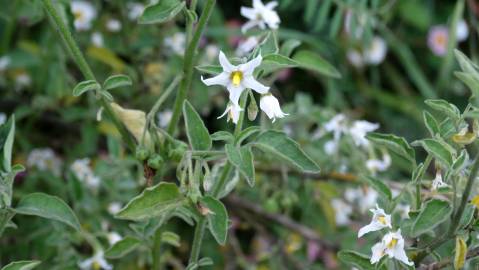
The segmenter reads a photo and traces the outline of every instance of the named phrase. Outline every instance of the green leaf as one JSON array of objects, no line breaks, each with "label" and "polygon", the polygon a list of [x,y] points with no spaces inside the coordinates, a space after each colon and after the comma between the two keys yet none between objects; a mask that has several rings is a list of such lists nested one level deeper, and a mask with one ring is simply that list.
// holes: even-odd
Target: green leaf
[{"label": "green leaf", "polygon": [[432,199],[426,203],[415,220],[412,226],[411,231],[413,237],[416,237],[428,231],[432,230],[446,220],[450,219],[450,215],[452,211],[452,208],[449,202],[437,199]]},{"label": "green leaf", "polygon": [[185,2],[176,0],[162,0],[157,3],[152,5],[147,6],[140,17],[138,21],[139,24],[146,24],[163,23],[168,21],[174,18],[185,6]]},{"label": "green leaf", "polygon": [[464,211],[459,223],[458,229],[460,229],[464,228],[469,225],[472,221],[474,217],[475,210],[475,206],[474,206],[471,204],[467,204],[464,209]]},{"label": "green leaf", "polygon": [[14,141],[15,129],[15,118],[13,114],[8,121],[4,124],[0,126],[0,171],[11,172],[12,166],[11,168],[12,149]]},{"label": "green leaf", "polygon": [[288,57],[291,55],[295,48],[296,48],[301,45],[301,41],[294,39],[289,39],[283,43],[280,49],[280,54],[281,54]]},{"label": "green leaf", "polygon": [[217,65],[204,65],[202,66],[196,66],[196,69],[201,72],[207,74],[216,75],[220,74],[223,70],[223,69],[221,66]]},{"label": "green leaf", "polygon": [[201,258],[198,262],[198,266],[209,266],[213,265],[213,261],[212,259],[208,257],[203,257],[205,258]]},{"label": "green leaf", "polygon": [[246,179],[249,185],[253,188],[255,181],[255,173],[253,161],[253,155],[249,146],[239,147],[235,146],[231,144],[225,144],[225,148],[228,159],[241,173]]},{"label": "green leaf", "polygon": [[261,129],[257,126],[251,126],[243,130],[239,133],[237,137],[236,142],[237,145],[241,145],[243,141],[247,139],[249,137],[261,131]]},{"label": "green leaf", "polygon": [[376,265],[372,265],[368,256],[359,253],[354,251],[348,250],[343,250],[339,252],[338,253],[338,258],[343,262],[349,265],[350,266],[355,267],[362,270],[374,270]]},{"label": "green leaf", "polygon": [[31,261],[20,261],[12,262],[9,264],[3,267],[1,270],[29,270],[33,269],[41,263],[40,261],[33,260]]},{"label": "green leaf", "polygon": [[469,158],[468,154],[466,150],[462,150],[460,154],[454,161],[452,165],[451,169],[454,173],[458,173],[461,170],[467,165],[467,160],[468,162]]},{"label": "green leaf", "polygon": [[415,145],[420,144],[429,154],[433,155],[436,160],[443,163],[444,165],[448,166],[448,167],[452,165],[454,158],[455,154],[456,154],[454,149],[446,143],[442,141],[435,139],[422,139],[424,140],[417,141],[412,144]]},{"label": "green leaf", "polygon": [[374,144],[385,147],[391,151],[411,162],[413,164],[415,164],[415,153],[413,149],[407,142],[403,137],[399,137],[391,134],[369,133],[365,137]]},{"label": "green leaf", "polygon": [[176,247],[180,247],[180,236],[174,232],[166,231],[161,234],[161,241],[165,243],[169,244]]},{"label": "green leaf", "polygon": [[209,209],[209,213],[206,216],[208,223],[209,229],[211,233],[219,244],[224,245],[226,241],[228,228],[228,214],[224,205],[218,200],[210,196],[206,196],[201,198],[201,202],[205,207]]},{"label": "green leaf", "polygon": [[341,76],[339,72],[329,63],[325,60],[319,55],[313,52],[309,51],[302,50],[295,53],[292,59],[298,62],[299,66],[305,69],[313,71],[323,75],[335,78],[340,78]]},{"label": "green leaf", "polygon": [[88,91],[96,90],[95,91],[102,89],[101,88],[100,84],[94,80],[86,80],[88,81],[83,81],[77,84],[73,90],[73,96],[77,97]]},{"label": "green leaf", "polygon": [[120,219],[137,220],[143,220],[154,217],[160,216],[174,210],[183,204],[184,200],[183,196],[180,193],[176,184],[163,182],[155,186],[147,188],[139,195],[134,198],[121,210],[115,216]]},{"label": "green leaf", "polygon": [[433,109],[441,112],[445,114],[450,117],[453,121],[457,121],[460,117],[460,112],[458,108],[455,105],[448,102],[444,100],[440,99],[432,100],[434,99],[429,99],[425,101],[426,102],[424,103]]},{"label": "green leaf", "polygon": [[298,143],[288,137],[282,132],[271,130],[264,132],[260,134],[255,142],[253,142],[253,146],[258,148],[269,153],[273,156],[281,158],[294,166],[300,170],[305,172],[318,173],[320,169],[316,163],[301,149]]},{"label": "green leaf", "polygon": [[299,65],[297,62],[285,56],[278,54],[269,54],[264,57],[259,69],[262,69],[264,72],[264,74],[268,74],[272,72],[280,69],[296,67]]},{"label": "green leaf", "polygon": [[185,120],[186,130],[189,142],[191,143],[193,150],[205,150],[203,151],[209,150],[212,146],[212,141],[208,131],[201,118],[190,103],[186,99],[183,105],[183,113]]},{"label": "green leaf", "polygon": [[62,222],[76,229],[77,230],[81,230],[79,222],[75,214],[69,206],[61,199],[55,196],[48,195],[43,193],[32,193],[23,197],[18,204],[14,211],[19,214],[29,215],[33,215]]},{"label": "green leaf", "polygon": [[141,244],[142,240],[139,239],[131,236],[126,236],[126,237],[117,242],[105,252],[105,257],[112,259],[121,258],[123,257],[134,250]]},{"label": "green leaf", "polygon": [[425,111],[423,113],[423,118],[426,126],[431,135],[431,136],[435,136],[436,134],[440,133],[440,130],[438,122],[436,120],[429,112]]},{"label": "green leaf", "polygon": [[224,131],[218,131],[212,134],[211,135],[211,139],[214,141],[224,141],[227,143],[233,143],[234,141],[234,136],[230,132]]},{"label": "green leaf", "polygon": [[365,178],[364,176],[364,180],[372,187],[382,196],[387,199],[390,200],[392,199],[392,193],[389,187],[382,181],[376,178],[370,176],[366,176]]},{"label": "green leaf", "polygon": [[103,86],[104,90],[107,90],[125,86],[131,86],[132,84],[131,78],[125,75],[120,74],[118,75],[113,75],[107,78],[104,83]]}]

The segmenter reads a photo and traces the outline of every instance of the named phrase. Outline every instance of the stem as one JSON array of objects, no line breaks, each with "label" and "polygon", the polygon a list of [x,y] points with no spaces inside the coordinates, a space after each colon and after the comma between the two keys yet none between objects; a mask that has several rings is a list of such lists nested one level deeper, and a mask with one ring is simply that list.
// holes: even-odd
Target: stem
[{"label": "stem", "polygon": [[[200,216],[199,220],[196,226],[192,247],[190,255],[189,263],[197,262],[198,261],[205,229],[206,227],[206,219],[204,216]],[[213,188],[211,192],[211,196],[217,198],[224,186],[228,177],[231,173],[232,167],[231,163],[227,161],[219,178],[218,182],[215,182]],[[234,134],[235,139],[241,131],[245,113],[244,109],[240,114],[239,120],[235,128]],[[240,107],[243,108],[245,107],[247,100],[249,94],[245,90],[240,99]]]},{"label": "stem", "polygon": [[421,171],[417,180],[416,187],[416,210],[419,210],[421,207],[421,201],[422,203],[421,196],[421,181],[423,177],[425,172],[429,166],[432,160],[432,155],[428,154],[428,155],[425,160]]},{"label": "stem", "polygon": [[182,107],[183,103],[186,98],[188,89],[190,88],[193,74],[193,67],[195,55],[200,39],[215,5],[216,0],[207,0],[201,15],[195,32],[187,48],[185,53],[183,66],[184,78],[181,82],[179,88],[174,105],[172,118],[168,126],[167,130],[169,134],[173,135],[178,124],[179,119],[182,112]]},{"label": "stem", "polygon": [[158,228],[155,233],[153,240],[152,257],[152,269],[155,270],[160,270],[161,268],[161,237],[162,233],[161,228]]},{"label": "stem", "polygon": [[[49,15],[53,23],[63,40],[66,46],[70,52],[73,59],[77,65],[84,77],[88,80],[96,80],[96,79],[90,67],[86,61],[83,55],[71,33],[63,20],[59,14],[51,0],[43,0],[43,4],[46,11]],[[102,95],[100,95],[100,102],[108,116],[116,127],[120,133],[123,139],[131,150],[135,150],[135,142],[131,136],[123,125],[114,114],[112,109],[107,99]]]},{"label": "stem", "polygon": [[418,254],[415,260],[417,265],[430,253],[454,236],[455,234],[466,205],[471,192],[472,187],[479,171],[479,154],[474,161],[473,166],[469,175],[468,180],[461,199],[461,202],[458,208],[451,216],[451,223],[449,227],[448,232],[441,238],[434,242],[433,242],[422,251]]}]

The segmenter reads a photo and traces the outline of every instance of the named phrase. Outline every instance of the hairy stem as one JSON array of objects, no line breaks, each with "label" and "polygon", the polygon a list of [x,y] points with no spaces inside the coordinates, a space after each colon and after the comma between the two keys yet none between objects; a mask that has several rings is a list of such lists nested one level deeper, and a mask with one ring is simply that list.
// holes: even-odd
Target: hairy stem
[{"label": "hairy stem", "polygon": [[[96,79],[90,67],[86,61],[73,36],[62,18],[53,4],[52,0],[43,0],[43,4],[46,11],[49,15],[57,31],[58,31],[64,42],[64,43],[70,52],[73,59],[77,65],[84,77],[88,80],[96,80]],[[118,119],[113,112],[108,100],[102,95],[100,95],[100,103],[104,108],[106,113],[121,134],[123,139],[131,151],[135,149],[135,142],[121,122]]]},{"label": "hairy stem", "polygon": [[204,6],[203,10],[199,19],[197,27],[189,43],[184,56],[183,69],[184,77],[180,84],[178,92],[176,98],[173,110],[173,114],[167,130],[169,134],[174,135],[175,130],[178,124],[179,119],[182,112],[182,107],[183,103],[186,98],[188,89],[190,88],[193,74],[193,68],[195,56],[199,41],[205,28],[210,16],[212,13],[216,0],[207,0]]}]

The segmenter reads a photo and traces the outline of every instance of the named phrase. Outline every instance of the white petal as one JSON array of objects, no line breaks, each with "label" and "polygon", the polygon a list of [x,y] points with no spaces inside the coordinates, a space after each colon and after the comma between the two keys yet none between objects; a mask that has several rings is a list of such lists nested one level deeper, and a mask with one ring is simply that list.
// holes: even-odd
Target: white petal
[{"label": "white petal", "polygon": [[239,65],[238,68],[243,73],[245,77],[249,75],[252,75],[255,69],[256,68],[261,64],[262,60],[262,57],[259,53],[259,55],[250,61],[244,64]]},{"label": "white petal", "polygon": [[206,85],[209,86],[214,85],[218,85],[227,86],[229,82],[229,74],[225,72],[223,72],[218,75],[214,77],[206,79],[203,79],[203,77],[201,77],[202,82]]},{"label": "white petal", "polygon": [[265,94],[268,92],[269,88],[270,87],[265,86],[257,81],[251,76],[247,76],[243,78],[242,84],[244,88],[249,88],[255,91],[260,94]]},{"label": "white petal", "polygon": [[220,51],[219,56],[219,60],[221,67],[222,65],[223,70],[227,72],[231,72],[236,69],[236,66],[232,65],[229,61],[225,55],[222,51]]},{"label": "white petal", "polygon": [[246,7],[241,7],[240,11],[241,15],[251,20],[255,20],[256,18],[256,13],[255,9]]},{"label": "white petal", "polygon": [[253,6],[255,9],[259,9],[264,8],[264,5],[261,0],[253,0]]},{"label": "white petal", "polygon": [[266,8],[271,10],[275,8],[278,4],[278,2],[276,1],[272,1],[268,3],[265,5]]},{"label": "white petal", "polygon": [[245,88],[241,85],[239,86],[235,86],[231,83],[229,84],[228,84],[227,88],[229,92],[229,98],[231,102],[235,105],[238,105],[239,103],[239,99],[242,93]]},{"label": "white petal", "polygon": [[415,264],[411,261],[409,261],[409,259],[407,256],[403,247],[399,248],[399,246],[397,246],[394,250],[393,256],[398,260],[410,266],[414,265]]},{"label": "white petal", "polygon": [[246,33],[248,30],[256,26],[257,24],[258,26],[258,22],[254,20],[253,20],[246,22],[242,27],[241,29],[242,33]]},{"label": "white petal", "polygon": [[361,228],[358,233],[358,238],[362,237],[365,234],[371,232],[381,230],[385,226],[378,222],[372,221],[371,223]]},{"label": "white petal", "polygon": [[371,250],[372,250],[372,255],[370,260],[371,264],[375,264],[375,263],[379,262],[379,261],[384,255],[384,250],[385,248],[383,244],[382,243],[378,243],[374,245]]}]

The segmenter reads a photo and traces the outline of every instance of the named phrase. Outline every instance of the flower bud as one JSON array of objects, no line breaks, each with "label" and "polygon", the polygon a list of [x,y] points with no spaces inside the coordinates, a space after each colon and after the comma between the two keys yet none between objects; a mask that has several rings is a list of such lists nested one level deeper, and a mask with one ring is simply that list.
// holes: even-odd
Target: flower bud
[{"label": "flower bud", "polygon": [[184,154],[187,150],[188,149],[188,145],[183,142],[177,141],[172,147],[169,152],[169,158],[175,162],[180,162]]},{"label": "flower bud", "polygon": [[258,107],[254,98],[249,99],[251,100],[247,108],[247,112],[248,118],[250,121],[254,121],[256,119],[258,112]]},{"label": "flower bud", "polygon": [[164,162],[163,158],[159,155],[157,154],[153,154],[148,160],[147,162],[148,166],[156,170],[160,168]]}]

